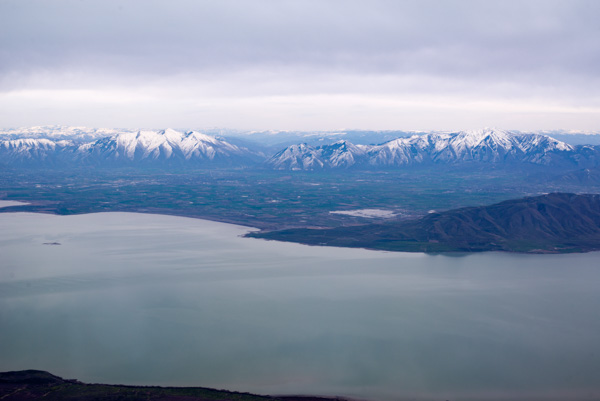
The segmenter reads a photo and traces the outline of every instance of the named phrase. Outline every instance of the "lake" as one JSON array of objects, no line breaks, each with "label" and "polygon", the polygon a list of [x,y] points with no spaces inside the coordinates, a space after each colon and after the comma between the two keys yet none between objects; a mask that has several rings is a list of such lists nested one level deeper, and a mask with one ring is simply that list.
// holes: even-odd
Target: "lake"
[{"label": "lake", "polygon": [[307,394],[344,396],[373,400],[415,400],[600,399],[600,254],[536,255],[489,253],[451,256],[315,247],[240,237],[251,228],[195,219],[147,214],[115,213],[64,216],[24,213],[0,213],[0,370],[43,369],[63,377],[92,382],[213,387],[267,394]]}]

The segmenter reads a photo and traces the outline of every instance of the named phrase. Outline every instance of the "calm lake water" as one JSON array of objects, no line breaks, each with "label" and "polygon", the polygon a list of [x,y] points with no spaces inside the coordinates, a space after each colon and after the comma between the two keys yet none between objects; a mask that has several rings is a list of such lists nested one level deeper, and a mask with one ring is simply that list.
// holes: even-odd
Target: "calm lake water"
[{"label": "calm lake water", "polygon": [[270,394],[313,394],[346,396],[373,400],[600,399],[600,254],[554,255],[524,255],[492,253],[446,256],[317,247],[240,238],[249,228],[188,218],[125,213],[108,213],[72,216],[14,213],[0,215],[0,370],[43,369],[64,377],[90,382],[168,385],[194,385]]}]

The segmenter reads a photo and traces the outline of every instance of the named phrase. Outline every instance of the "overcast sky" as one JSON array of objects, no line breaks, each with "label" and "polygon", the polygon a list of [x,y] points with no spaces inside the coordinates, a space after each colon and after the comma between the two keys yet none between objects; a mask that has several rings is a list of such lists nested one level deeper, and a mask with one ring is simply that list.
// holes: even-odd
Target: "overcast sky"
[{"label": "overcast sky", "polygon": [[99,127],[206,128],[328,130],[345,128],[427,130],[450,130],[492,127],[524,130],[547,129],[600,130],[600,1],[325,1],[295,1],[97,0],[0,0],[0,126],[7,127],[55,124]]}]

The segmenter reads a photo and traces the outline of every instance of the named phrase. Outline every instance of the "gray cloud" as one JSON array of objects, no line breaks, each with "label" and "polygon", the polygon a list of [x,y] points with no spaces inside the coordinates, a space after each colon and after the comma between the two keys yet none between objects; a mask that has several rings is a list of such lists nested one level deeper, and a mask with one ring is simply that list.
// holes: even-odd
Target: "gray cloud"
[{"label": "gray cloud", "polygon": [[479,2],[415,1],[406,2],[362,1],[181,1],[124,1],[4,0],[0,6],[0,28],[1,66],[3,73],[40,70],[60,71],[64,69],[106,71],[116,74],[173,74],[185,72],[238,70],[253,67],[286,69],[290,66],[367,73],[422,73],[467,76],[476,75],[506,77],[515,74],[582,74],[595,76],[600,52],[600,38],[597,20],[600,15],[600,3],[592,1]]},{"label": "gray cloud", "polygon": [[153,0],[1,0],[0,5],[0,91],[51,89],[144,88],[145,93],[159,94],[162,90],[189,97],[196,93],[206,96],[258,96],[312,94],[369,93],[401,96],[420,94],[470,96],[486,90],[488,96],[503,98],[554,97],[567,100],[572,105],[597,107],[600,103],[600,28],[600,2],[594,1],[388,1],[296,1],[274,0],[237,1]]}]

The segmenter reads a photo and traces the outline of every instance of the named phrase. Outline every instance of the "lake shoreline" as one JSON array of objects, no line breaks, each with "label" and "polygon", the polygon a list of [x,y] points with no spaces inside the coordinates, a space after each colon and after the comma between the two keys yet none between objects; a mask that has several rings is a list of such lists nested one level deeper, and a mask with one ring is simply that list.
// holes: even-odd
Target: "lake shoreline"
[{"label": "lake shoreline", "polygon": [[[477,249],[473,250],[465,249],[434,251],[425,249],[408,247],[401,249],[378,248],[373,246],[322,244],[298,239],[279,238],[278,233],[287,231],[285,229],[277,228],[251,226],[240,222],[234,219],[220,218],[212,216],[201,216],[177,211],[171,212],[162,209],[156,210],[149,208],[140,208],[133,210],[108,210],[87,212],[71,214],[61,214],[50,208],[40,209],[45,203],[4,200],[0,200],[0,213],[31,213],[46,214],[58,216],[70,216],[103,213],[133,213],[179,217],[227,224],[242,227],[248,230],[242,237],[285,243],[291,243],[314,247],[320,247],[350,249],[359,249],[378,252],[407,253],[421,253],[431,255],[445,255],[452,256],[494,252],[511,254],[554,255],[563,254],[600,252],[600,250],[593,248],[566,252],[559,250],[537,249],[526,251],[521,251],[497,249]],[[12,203],[9,205],[1,205],[5,202]]]},{"label": "lake shoreline", "polygon": [[[81,400],[94,400],[100,398],[104,400],[135,400],[139,399],[169,401],[173,400],[200,401],[212,400],[259,401],[357,401],[349,398],[306,395],[263,395],[203,387],[140,386],[118,384],[84,383],[76,379],[64,379],[45,371],[37,370],[16,371],[0,372],[0,398],[4,399],[21,401],[36,400],[41,396],[50,400],[65,398]],[[75,393],[77,398],[72,398]]]},{"label": "lake shoreline", "polygon": [[242,223],[234,219],[220,218],[212,216],[200,216],[182,212],[180,213],[176,211],[172,213],[163,209],[142,208],[130,209],[116,209],[66,214],[57,213],[54,209],[48,208],[44,208],[47,204],[43,202],[34,202],[14,201],[21,204],[2,205],[3,202],[13,203],[13,200],[6,200],[0,199],[0,213],[31,213],[46,214],[60,216],[71,216],[102,213],[134,213],[180,217],[196,219],[228,224],[244,227],[253,230],[264,230],[262,228]]}]

